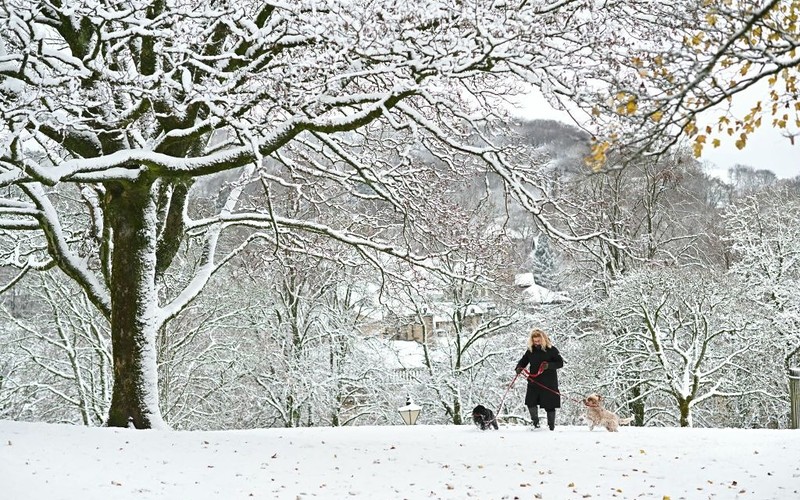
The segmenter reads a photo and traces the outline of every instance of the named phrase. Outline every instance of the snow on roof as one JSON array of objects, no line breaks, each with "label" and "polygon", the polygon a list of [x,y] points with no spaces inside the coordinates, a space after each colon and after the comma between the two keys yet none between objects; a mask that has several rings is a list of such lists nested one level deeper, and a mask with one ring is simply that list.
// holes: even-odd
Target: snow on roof
[{"label": "snow on roof", "polygon": [[552,304],[572,301],[567,295],[556,292],[535,284],[523,290],[526,302],[542,304]]},{"label": "snow on roof", "polygon": [[523,289],[523,293],[525,297],[526,302],[540,304],[551,304],[571,301],[570,297],[564,294],[557,292],[536,284],[533,273],[523,273],[515,275],[515,285]]},{"label": "snow on roof", "polygon": [[423,346],[419,343],[415,341],[409,341],[393,340],[389,342],[390,347],[394,352],[397,357],[398,364],[397,368],[419,368],[424,367],[424,355]]},{"label": "snow on roof", "polygon": [[515,285],[519,287],[528,287],[534,285],[535,281],[533,273],[522,273],[515,276]]},{"label": "snow on roof", "polygon": [[486,313],[485,309],[480,305],[476,304],[472,304],[467,306],[465,313],[465,315],[469,316],[472,315],[481,315]]},{"label": "snow on roof", "polygon": [[[391,340],[375,337],[370,337],[364,344],[363,349],[368,351],[365,357],[371,363],[377,363],[376,366],[381,366],[389,370],[424,368],[424,350],[423,345],[415,341]],[[429,353],[434,359],[442,360],[445,356],[444,352],[432,346]]]}]

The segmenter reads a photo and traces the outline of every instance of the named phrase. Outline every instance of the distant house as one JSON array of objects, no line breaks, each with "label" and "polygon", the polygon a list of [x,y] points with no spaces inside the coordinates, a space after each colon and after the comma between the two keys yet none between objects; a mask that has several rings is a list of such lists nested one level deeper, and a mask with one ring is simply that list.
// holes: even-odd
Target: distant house
[{"label": "distant house", "polygon": [[[425,354],[421,342],[393,340],[377,337],[368,337],[356,347],[361,351],[359,358],[372,366],[380,366],[381,370],[397,383],[413,381],[424,376],[426,372]],[[433,361],[445,362],[441,350],[431,350],[429,355]]]},{"label": "distant house", "polygon": [[515,276],[515,285],[519,291],[523,292],[525,302],[530,305],[557,304],[572,301],[567,295],[557,292],[551,290],[536,284],[533,273],[522,273]]},{"label": "distant house", "polygon": [[[387,339],[402,341],[426,342],[431,343],[437,338],[446,337],[457,330],[454,323],[455,313],[454,305],[446,300],[433,300],[420,312],[416,312],[401,304],[396,304],[383,311],[380,318],[376,318],[363,328],[364,332],[370,334],[378,334]],[[525,305],[531,307],[563,303],[572,301],[567,295],[550,290],[535,283],[533,273],[516,274],[514,286],[522,296]],[[496,315],[496,306],[486,294],[478,294],[479,300],[465,307],[461,321],[461,326],[468,329],[477,327]]]},{"label": "distant house", "polygon": [[[426,340],[430,342],[438,337],[445,337],[456,331],[454,320],[456,313],[453,304],[445,302],[432,302],[430,308],[419,314],[395,315],[394,318],[385,322],[385,337],[396,340],[422,342]],[[495,305],[487,301],[482,301],[465,307],[461,324],[462,328],[475,328],[495,315]]]},{"label": "distant house", "polygon": [[397,316],[385,325],[385,332],[387,337],[395,340],[423,342],[426,337],[431,340],[436,330],[437,322],[432,314],[424,314],[420,317],[410,313],[409,315]]}]

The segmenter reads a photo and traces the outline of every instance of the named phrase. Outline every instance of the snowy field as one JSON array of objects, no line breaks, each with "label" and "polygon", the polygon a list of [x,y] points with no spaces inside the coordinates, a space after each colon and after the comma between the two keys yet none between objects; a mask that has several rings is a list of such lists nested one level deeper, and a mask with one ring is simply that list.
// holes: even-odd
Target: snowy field
[{"label": "snowy field", "polygon": [[563,499],[580,498],[735,499],[800,499],[800,431],[655,428],[623,428],[617,433],[583,427],[557,427],[554,432],[502,425],[499,431],[480,431],[471,426],[405,426],[279,429],[217,432],[172,432],[98,428],[0,421],[0,497],[5,500],[182,499],[344,499],[348,498],[391,499]]}]

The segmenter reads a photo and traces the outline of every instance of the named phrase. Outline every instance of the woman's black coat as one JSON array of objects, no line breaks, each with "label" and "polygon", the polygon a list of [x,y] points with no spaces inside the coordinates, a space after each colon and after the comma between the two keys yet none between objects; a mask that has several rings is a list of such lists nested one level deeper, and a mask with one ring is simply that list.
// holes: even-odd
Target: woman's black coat
[{"label": "woman's black coat", "polygon": [[[528,371],[534,374],[539,370],[540,363],[547,361],[549,367],[534,379],[538,384],[529,380],[524,404],[529,407],[538,405],[545,409],[551,409],[560,408],[560,398],[558,386],[557,370],[563,367],[564,362],[557,348],[553,347],[546,349],[533,345],[533,351],[527,350],[517,364],[517,368],[524,368],[529,366]],[[544,385],[547,389],[537,384]]]}]

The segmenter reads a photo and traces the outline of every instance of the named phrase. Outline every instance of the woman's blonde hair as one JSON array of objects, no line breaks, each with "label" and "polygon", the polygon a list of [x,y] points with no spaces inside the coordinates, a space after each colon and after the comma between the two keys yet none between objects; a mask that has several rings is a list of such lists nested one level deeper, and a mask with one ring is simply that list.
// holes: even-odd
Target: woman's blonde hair
[{"label": "woman's blonde hair", "polygon": [[543,348],[546,349],[553,347],[548,335],[544,331],[540,329],[533,329],[530,334],[527,342],[529,351],[533,351],[533,339],[540,336],[543,340]]}]

